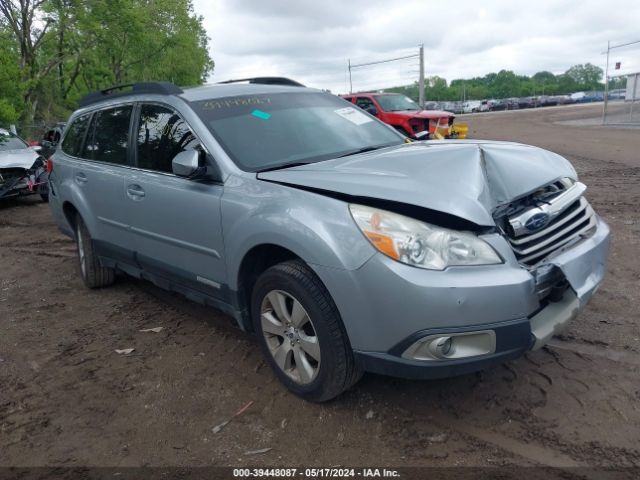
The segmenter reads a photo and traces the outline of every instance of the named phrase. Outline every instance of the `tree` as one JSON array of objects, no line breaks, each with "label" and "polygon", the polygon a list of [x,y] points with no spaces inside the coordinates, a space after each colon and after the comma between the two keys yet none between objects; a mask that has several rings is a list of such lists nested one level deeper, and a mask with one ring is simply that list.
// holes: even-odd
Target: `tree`
[{"label": "tree", "polygon": [[571,66],[565,73],[565,74],[574,80],[576,84],[580,85],[585,90],[602,88],[602,84],[600,82],[603,77],[603,69],[589,63]]},{"label": "tree", "polygon": [[51,22],[49,18],[43,17],[42,5],[48,0],[17,0],[0,0],[0,13],[9,29],[14,34],[19,53],[20,78],[14,80],[20,80],[23,84],[23,99],[27,108],[26,113],[28,118],[32,119],[37,103],[33,97],[34,92],[40,79],[47,75],[57,64],[61,60],[57,58],[51,58],[46,62],[38,62],[38,55],[46,38]]},{"label": "tree", "polygon": [[533,81],[540,84],[545,83],[549,84],[557,82],[556,81],[556,76],[552,73],[548,71],[541,71],[536,73],[531,77]]},{"label": "tree", "polygon": [[497,98],[504,98],[518,96],[519,84],[518,78],[513,71],[502,70],[494,76],[490,89],[493,96]]},{"label": "tree", "polygon": [[26,123],[32,123],[34,119],[59,119],[75,108],[78,99],[89,91],[119,84],[139,81],[168,80],[181,85],[202,84],[214,66],[208,52],[208,38],[202,24],[202,17],[195,14],[190,0],[0,0],[0,35],[7,39],[9,55],[0,50],[3,54],[0,65],[6,60],[14,70],[4,75],[0,72],[0,93],[13,85],[19,85],[21,102],[10,102]]},{"label": "tree", "polygon": [[[564,74],[556,75],[548,71],[539,71],[530,77],[526,75],[516,75],[513,71],[503,70],[489,73],[482,77],[476,77],[468,79],[453,79],[447,87],[446,79],[438,76],[428,77],[425,87],[425,98],[432,100],[448,100],[502,98],[527,96],[567,94],[582,90],[602,89],[602,69],[591,64],[574,65]],[[416,81],[413,85],[393,88],[387,90],[402,93],[413,98],[418,98],[418,87]],[[611,88],[624,88],[624,81],[620,80],[613,84]]]},{"label": "tree", "polygon": [[19,59],[19,55],[14,45],[11,41],[11,33],[3,31],[0,27],[0,126],[16,122],[19,118],[19,113],[20,105],[23,103],[19,83],[15,80],[20,78]]},{"label": "tree", "polygon": [[426,79],[425,96],[426,100],[445,100],[447,95],[448,88],[446,79],[438,76],[431,76]]}]

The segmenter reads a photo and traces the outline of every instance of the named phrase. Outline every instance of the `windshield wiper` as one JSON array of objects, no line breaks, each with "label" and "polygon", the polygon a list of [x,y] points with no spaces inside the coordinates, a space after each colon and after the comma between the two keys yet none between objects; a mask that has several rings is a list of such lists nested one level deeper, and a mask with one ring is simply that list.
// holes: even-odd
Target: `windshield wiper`
[{"label": "windshield wiper", "polygon": [[310,164],[312,162],[294,162],[292,163],[286,163],[273,166],[264,168],[256,171],[259,173],[278,170],[293,167],[301,166]]},{"label": "windshield wiper", "polygon": [[351,151],[337,157],[335,158],[341,158],[349,156],[373,151],[391,146],[386,144],[385,145],[373,146],[364,147],[356,150]]}]

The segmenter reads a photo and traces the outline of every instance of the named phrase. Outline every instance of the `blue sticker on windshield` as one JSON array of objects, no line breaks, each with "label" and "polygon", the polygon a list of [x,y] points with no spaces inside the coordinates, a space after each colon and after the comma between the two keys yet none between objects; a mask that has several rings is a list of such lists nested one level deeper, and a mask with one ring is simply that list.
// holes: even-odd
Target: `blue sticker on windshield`
[{"label": "blue sticker on windshield", "polygon": [[271,115],[271,114],[268,113],[257,109],[250,114],[253,116],[258,118],[262,120],[266,120],[270,119]]}]

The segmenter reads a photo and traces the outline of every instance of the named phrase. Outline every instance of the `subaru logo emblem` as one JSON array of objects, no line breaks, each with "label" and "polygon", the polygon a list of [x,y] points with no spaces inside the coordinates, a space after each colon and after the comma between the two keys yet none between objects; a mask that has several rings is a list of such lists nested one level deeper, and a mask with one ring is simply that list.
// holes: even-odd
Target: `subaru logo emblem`
[{"label": "subaru logo emblem", "polygon": [[545,226],[546,226],[549,220],[549,214],[540,212],[534,215],[527,220],[525,224],[526,229],[531,232],[539,230]]}]

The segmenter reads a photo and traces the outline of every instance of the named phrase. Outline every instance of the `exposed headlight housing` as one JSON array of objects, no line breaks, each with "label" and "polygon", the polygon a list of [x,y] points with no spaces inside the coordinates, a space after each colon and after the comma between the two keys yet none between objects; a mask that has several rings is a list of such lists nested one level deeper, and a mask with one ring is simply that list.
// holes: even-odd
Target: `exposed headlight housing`
[{"label": "exposed headlight housing", "polygon": [[391,212],[362,205],[350,204],[349,207],[356,224],[375,248],[384,254],[400,262],[416,267],[433,270],[442,270],[451,266],[486,265],[503,263],[501,259],[492,247],[473,233],[446,229]]}]

